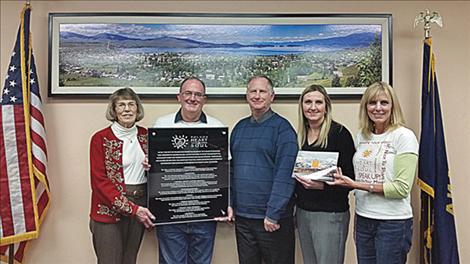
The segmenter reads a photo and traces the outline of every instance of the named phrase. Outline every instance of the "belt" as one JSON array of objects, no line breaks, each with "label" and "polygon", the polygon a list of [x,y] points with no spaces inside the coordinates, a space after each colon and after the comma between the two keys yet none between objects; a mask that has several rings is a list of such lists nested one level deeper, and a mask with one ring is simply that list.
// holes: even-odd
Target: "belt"
[{"label": "belt", "polygon": [[125,196],[136,198],[140,198],[144,196],[145,194],[145,190],[135,190],[131,191],[127,190],[125,194],[127,195]]}]

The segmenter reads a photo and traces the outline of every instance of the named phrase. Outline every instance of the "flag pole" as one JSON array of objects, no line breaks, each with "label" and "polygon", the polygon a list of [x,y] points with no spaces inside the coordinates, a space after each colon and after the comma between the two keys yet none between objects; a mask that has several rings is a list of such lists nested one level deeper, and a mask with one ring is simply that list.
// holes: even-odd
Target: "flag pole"
[{"label": "flag pole", "polygon": [[[429,264],[433,262],[431,251],[432,245],[432,238],[431,234],[433,230],[433,218],[431,214],[431,209],[433,205],[432,197],[428,196],[430,195],[421,189],[421,203],[420,226],[420,237],[419,242],[420,254],[420,264]],[[437,11],[432,12],[428,9],[423,10],[425,11],[419,13],[415,18],[414,23],[415,28],[421,23],[423,23],[424,35],[425,39],[425,43],[431,43],[431,25],[434,23],[442,28],[442,18]]]},{"label": "flag pole", "polygon": [[13,264],[14,262],[14,244],[10,244],[9,247],[8,263],[9,264]]}]

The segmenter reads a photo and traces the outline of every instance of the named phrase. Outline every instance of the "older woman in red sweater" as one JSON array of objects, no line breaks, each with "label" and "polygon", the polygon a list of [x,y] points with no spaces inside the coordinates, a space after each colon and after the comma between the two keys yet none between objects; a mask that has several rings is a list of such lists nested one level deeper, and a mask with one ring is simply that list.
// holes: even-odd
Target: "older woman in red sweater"
[{"label": "older woman in red sweater", "polygon": [[143,108],[139,98],[131,88],[123,88],[114,92],[110,97],[106,117],[113,124],[93,134],[90,145],[90,172],[92,193],[90,219],[90,229],[92,233],[94,249],[99,263],[121,264],[136,263],[137,255],[143,235],[144,229],[152,227],[154,217],[144,205],[146,204],[146,185],[147,179],[145,174],[147,143],[147,130],[135,124],[144,117]]}]

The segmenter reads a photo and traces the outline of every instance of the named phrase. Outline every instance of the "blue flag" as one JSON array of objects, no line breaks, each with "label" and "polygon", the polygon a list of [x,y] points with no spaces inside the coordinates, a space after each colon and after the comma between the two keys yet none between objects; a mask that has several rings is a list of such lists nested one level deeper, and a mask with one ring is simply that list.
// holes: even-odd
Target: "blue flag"
[{"label": "blue flag", "polygon": [[419,174],[418,183],[422,192],[421,229],[423,232],[424,243],[421,253],[424,258],[425,263],[441,263],[450,264],[459,263],[459,259],[452,200],[449,174],[441,112],[437,80],[435,71],[434,56],[432,49],[432,38],[427,38],[424,42],[423,71],[422,82],[422,110],[421,131],[419,155]]}]

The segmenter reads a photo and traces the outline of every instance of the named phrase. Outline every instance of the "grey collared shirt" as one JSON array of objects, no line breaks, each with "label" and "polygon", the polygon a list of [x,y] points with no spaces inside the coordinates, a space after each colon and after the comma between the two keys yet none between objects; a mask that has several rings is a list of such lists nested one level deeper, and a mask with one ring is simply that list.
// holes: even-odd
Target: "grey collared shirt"
[{"label": "grey collared shirt", "polygon": [[271,117],[273,114],[274,113],[271,108],[263,114],[259,119],[255,119],[252,114],[250,121],[250,122],[255,123],[255,122],[259,124],[262,123]]}]

